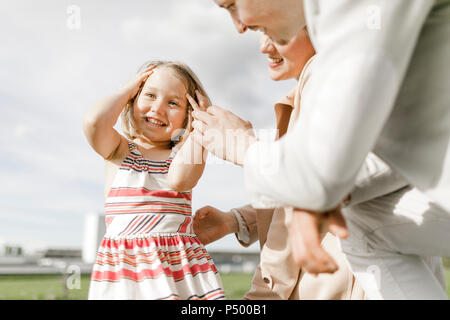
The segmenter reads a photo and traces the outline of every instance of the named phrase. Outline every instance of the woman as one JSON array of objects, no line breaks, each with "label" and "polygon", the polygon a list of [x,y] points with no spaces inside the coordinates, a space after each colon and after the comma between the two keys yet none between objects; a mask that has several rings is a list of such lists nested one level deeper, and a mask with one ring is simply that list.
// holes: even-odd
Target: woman
[{"label": "woman", "polygon": [[[321,274],[317,277],[303,273],[293,261],[289,244],[287,240],[287,226],[291,210],[287,208],[278,208],[274,210],[255,210],[250,205],[224,213],[210,206],[199,209],[194,220],[194,230],[205,244],[218,239],[229,233],[236,232],[241,244],[247,245],[259,238],[261,247],[261,263],[254,276],[251,289],[244,298],[251,299],[363,299],[364,294],[347,267],[344,257],[337,245],[337,238],[327,233],[321,242],[326,254],[331,255],[336,263],[334,274]],[[269,56],[269,75],[275,80],[297,78],[299,87],[294,90],[300,93],[295,97],[294,102],[292,93],[275,105],[277,124],[281,136],[292,127],[300,111],[301,93],[307,89],[308,81],[314,64],[313,59],[314,51],[305,28],[291,41],[283,46],[274,44],[264,35],[261,39],[261,51]],[[355,185],[345,204],[347,213],[364,211],[365,217],[369,214],[377,215],[378,210],[399,210],[395,206],[399,197],[406,194],[414,193],[401,176],[398,175],[372,152],[366,159]],[[214,106],[208,117],[204,117],[200,112],[193,116],[198,120],[202,120],[204,133],[210,127],[219,125],[226,128],[248,128],[248,123],[229,112]],[[445,288],[445,278],[443,274],[442,257],[416,257],[427,265],[430,272],[428,284]],[[365,265],[361,263],[357,273],[360,278],[373,273],[375,281],[377,276],[375,264]],[[400,296],[382,296],[374,286],[364,286],[369,298],[403,298]],[[352,266],[359,254],[351,249],[358,247],[347,240],[344,244],[347,255],[352,258]],[[244,156],[238,154],[236,158],[228,159],[240,165]],[[416,210],[413,205],[405,203],[408,210]],[[236,154],[227,150],[224,155]],[[433,292],[443,290],[433,287]]]},{"label": "woman", "polygon": [[[212,242],[230,233],[235,233],[242,246],[247,246],[259,239],[261,248],[260,259],[260,264],[255,273],[250,291],[245,295],[244,299],[364,299],[364,294],[347,267],[343,256],[338,249],[336,239],[330,234],[325,235],[322,245],[338,264],[339,270],[333,274],[323,274],[316,277],[304,273],[295,263],[292,258],[291,250],[288,240],[287,220],[289,216],[289,208],[277,208],[273,210],[257,210],[248,205],[243,207],[224,212],[210,206],[204,207],[198,210],[194,218],[194,229],[201,241],[205,244]],[[260,41],[260,51],[267,56],[268,62],[269,75],[274,81],[293,79],[298,79],[298,85],[302,86],[306,85],[315,52],[305,28],[294,39],[287,44],[282,46],[272,43],[268,37],[262,35]],[[293,124],[300,111],[300,96],[294,97],[297,84],[290,93],[275,105],[276,124],[281,138]],[[221,125],[237,128],[247,129],[249,123],[224,110],[216,110],[220,116]],[[235,159],[228,159],[238,164],[242,158],[238,155]]]}]

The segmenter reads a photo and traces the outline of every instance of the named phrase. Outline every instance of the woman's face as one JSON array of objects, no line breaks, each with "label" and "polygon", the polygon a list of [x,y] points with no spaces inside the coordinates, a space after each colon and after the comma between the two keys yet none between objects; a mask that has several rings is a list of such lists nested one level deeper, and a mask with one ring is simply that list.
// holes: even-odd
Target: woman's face
[{"label": "woman's face", "polygon": [[305,28],[304,28],[292,39],[286,45],[280,45],[275,43],[266,35],[262,34],[260,38],[260,51],[268,56],[269,76],[276,81],[294,78],[298,79],[306,63],[315,53],[314,49]]},{"label": "woman's face", "polygon": [[187,100],[186,95],[187,91],[184,82],[177,77],[174,71],[169,68],[163,66],[155,69],[153,74],[146,81],[138,98],[133,105],[133,113],[134,123],[137,129],[148,139],[155,142],[168,142],[178,133],[178,129],[182,129],[187,113]]},{"label": "woman's face", "polygon": [[247,26],[242,23],[239,18],[235,2],[235,0],[214,0],[218,6],[228,11],[238,33],[245,33],[247,29]]}]

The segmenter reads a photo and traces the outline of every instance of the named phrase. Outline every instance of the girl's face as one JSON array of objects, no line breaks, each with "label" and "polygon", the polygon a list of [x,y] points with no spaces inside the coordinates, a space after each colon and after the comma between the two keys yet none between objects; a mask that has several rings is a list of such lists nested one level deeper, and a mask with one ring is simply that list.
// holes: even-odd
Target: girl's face
[{"label": "girl's face", "polygon": [[306,63],[315,53],[314,49],[305,28],[304,28],[292,39],[286,45],[280,45],[275,43],[266,35],[262,34],[260,38],[260,51],[268,56],[269,75],[275,81],[294,78],[298,79]]},{"label": "girl's face", "polygon": [[147,79],[138,98],[133,105],[133,117],[136,128],[148,139],[153,142],[170,142],[172,138],[178,133],[178,129],[182,128],[187,115],[187,106],[188,104],[186,96],[187,91],[184,82],[177,77],[174,71],[163,66],[155,69],[153,74]]}]

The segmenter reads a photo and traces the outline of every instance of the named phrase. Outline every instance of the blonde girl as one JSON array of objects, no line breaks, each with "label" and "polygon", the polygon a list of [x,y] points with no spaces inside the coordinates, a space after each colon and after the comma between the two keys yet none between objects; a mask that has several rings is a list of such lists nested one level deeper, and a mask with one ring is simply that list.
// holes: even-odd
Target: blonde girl
[{"label": "blonde girl", "polygon": [[[84,131],[89,144],[105,161],[106,182],[105,187],[105,218],[107,229],[98,251],[97,258],[93,268],[88,299],[224,299],[224,294],[220,278],[211,258],[192,230],[191,201],[191,191],[203,173],[205,163],[203,148],[196,145],[189,136],[192,108],[205,109],[209,104],[209,100],[197,76],[184,64],[177,62],[152,61],[143,65],[133,80],[118,91],[102,99],[89,110],[84,119]],[[113,128],[121,114],[123,136]],[[196,155],[197,162],[190,161]]]}]

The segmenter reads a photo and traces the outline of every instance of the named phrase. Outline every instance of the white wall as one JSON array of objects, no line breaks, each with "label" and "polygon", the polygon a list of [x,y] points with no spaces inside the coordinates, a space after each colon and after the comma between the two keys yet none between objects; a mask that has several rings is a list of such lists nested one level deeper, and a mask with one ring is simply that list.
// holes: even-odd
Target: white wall
[{"label": "white wall", "polygon": [[83,238],[82,253],[82,258],[85,263],[94,263],[96,258],[96,254],[101,241],[105,233],[106,229],[104,218],[104,214],[95,212],[86,215],[84,222]]}]

